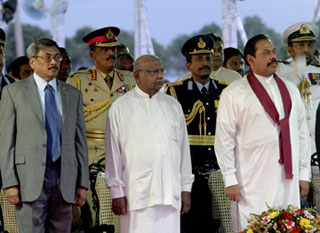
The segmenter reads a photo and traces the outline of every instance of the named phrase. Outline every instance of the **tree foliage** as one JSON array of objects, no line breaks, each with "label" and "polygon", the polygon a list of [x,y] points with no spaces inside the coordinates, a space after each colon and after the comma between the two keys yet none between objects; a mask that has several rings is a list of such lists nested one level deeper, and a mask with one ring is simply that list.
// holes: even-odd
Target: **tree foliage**
[{"label": "tree foliage", "polygon": [[[22,27],[24,43],[24,47],[26,49],[31,42],[35,40],[43,37],[52,38],[49,31],[48,30],[44,30],[40,28],[37,26],[26,24],[25,23]],[[5,48],[6,54],[6,64],[9,64],[17,57],[16,52],[16,44],[14,33],[14,24],[10,24],[6,33],[6,44]]]},{"label": "tree foliage", "polygon": [[[164,46],[153,38],[152,41],[156,55],[159,56],[165,68],[172,72],[181,73],[185,72],[185,59],[181,53],[181,47],[188,38],[198,34],[203,34],[214,33],[218,35],[222,35],[221,28],[214,23],[211,23],[200,28],[196,31],[180,35],[173,39],[171,43],[167,46]],[[93,65],[93,62],[89,55],[89,49],[87,44],[82,41],[83,37],[94,29],[86,26],[81,28],[76,31],[75,35],[66,39],[66,48],[70,53],[72,57],[72,61],[73,71],[77,70],[80,67],[89,67]],[[252,16],[250,17],[246,17],[243,21],[248,38],[249,38],[257,34],[264,33],[270,36],[277,50],[278,59],[287,59],[288,55],[286,51],[286,47],[281,43],[281,35],[265,24],[259,16]],[[24,45],[25,49],[34,40],[43,37],[53,38],[48,30],[44,30],[36,26],[25,24],[22,27],[24,39]],[[14,30],[14,25],[10,24],[7,31],[6,54],[7,65],[16,58]],[[133,32],[122,30],[117,40],[124,43],[129,47],[132,54],[134,54],[134,36]],[[244,46],[238,35],[238,40],[239,48],[243,49]],[[315,46],[319,48],[320,42],[318,41]],[[320,21],[318,21],[316,25],[320,26]]]}]

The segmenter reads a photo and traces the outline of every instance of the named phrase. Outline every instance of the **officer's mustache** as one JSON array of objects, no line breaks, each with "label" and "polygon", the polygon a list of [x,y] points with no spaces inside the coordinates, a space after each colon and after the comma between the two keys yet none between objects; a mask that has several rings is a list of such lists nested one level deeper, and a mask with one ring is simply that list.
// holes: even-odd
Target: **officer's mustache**
[{"label": "officer's mustache", "polygon": [[48,68],[49,70],[54,68],[55,69],[59,70],[57,69],[60,69],[56,66],[52,66]]},{"label": "officer's mustache", "polygon": [[210,67],[208,66],[203,66],[205,67],[201,67],[199,70],[207,69],[210,70]]},{"label": "officer's mustache", "polygon": [[273,59],[266,65],[269,66],[274,63],[275,63],[279,62],[275,59]]},{"label": "officer's mustache", "polygon": [[107,57],[106,59],[107,61],[111,59],[115,60],[115,56],[112,55],[112,56]]}]

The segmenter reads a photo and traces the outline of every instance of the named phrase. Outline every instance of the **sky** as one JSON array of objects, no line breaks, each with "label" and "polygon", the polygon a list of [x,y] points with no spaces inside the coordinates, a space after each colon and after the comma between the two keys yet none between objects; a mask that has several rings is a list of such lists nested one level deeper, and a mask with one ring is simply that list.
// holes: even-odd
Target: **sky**
[{"label": "sky", "polygon": [[[169,44],[173,39],[182,34],[190,34],[201,29],[205,25],[210,24],[213,22],[220,26],[222,21],[221,16],[221,0],[148,0],[147,17],[150,34],[156,41],[165,46]],[[134,0],[70,0],[69,3],[65,21],[66,35],[69,37],[73,36],[78,28],[85,26],[89,26],[95,29],[107,26],[116,26],[127,31],[134,31]],[[276,32],[281,33],[285,28],[294,23],[300,21],[309,21],[311,20],[316,0],[246,0],[242,1],[237,1],[239,15],[243,19],[247,16],[259,16],[267,26],[273,28]],[[20,6],[21,22],[37,25],[45,29],[52,30],[48,15],[44,20],[34,20],[27,16]],[[48,7],[52,4],[52,0],[44,0]],[[21,2],[27,0],[18,0]]]}]

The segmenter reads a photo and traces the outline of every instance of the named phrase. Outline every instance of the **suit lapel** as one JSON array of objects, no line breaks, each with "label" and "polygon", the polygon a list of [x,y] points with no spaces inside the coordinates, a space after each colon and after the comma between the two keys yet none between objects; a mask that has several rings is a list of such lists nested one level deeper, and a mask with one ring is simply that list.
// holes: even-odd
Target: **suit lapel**
[{"label": "suit lapel", "polygon": [[61,100],[62,111],[61,134],[61,140],[62,142],[65,141],[63,137],[68,134],[66,132],[67,128],[68,122],[67,122],[70,117],[69,116],[69,110],[68,105],[70,98],[69,100],[69,96],[66,85],[64,82],[57,79],[58,86]]},{"label": "suit lapel", "polygon": [[69,112],[67,111],[69,110],[67,104],[69,100],[66,85],[61,81],[57,79],[57,82],[60,94],[61,99],[62,113],[62,126],[64,123],[67,118]]},{"label": "suit lapel", "polygon": [[25,95],[33,110],[35,114],[44,125],[43,113],[40,101],[36,84],[33,75],[26,80],[25,86],[26,86],[25,91],[24,89]]}]

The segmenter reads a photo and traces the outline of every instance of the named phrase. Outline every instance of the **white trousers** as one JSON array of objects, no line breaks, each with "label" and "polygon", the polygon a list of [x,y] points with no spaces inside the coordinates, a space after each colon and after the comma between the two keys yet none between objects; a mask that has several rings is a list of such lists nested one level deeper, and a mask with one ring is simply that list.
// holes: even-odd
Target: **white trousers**
[{"label": "white trousers", "polygon": [[180,211],[176,209],[171,206],[165,205],[157,205],[150,207],[146,208],[132,211],[128,211],[125,215],[120,215],[120,233],[151,233],[149,232],[156,233],[180,233]]}]

